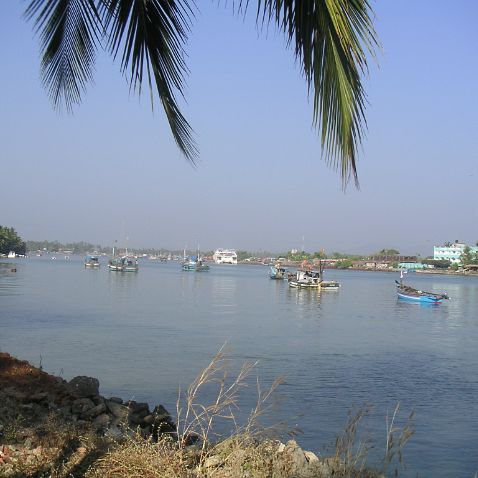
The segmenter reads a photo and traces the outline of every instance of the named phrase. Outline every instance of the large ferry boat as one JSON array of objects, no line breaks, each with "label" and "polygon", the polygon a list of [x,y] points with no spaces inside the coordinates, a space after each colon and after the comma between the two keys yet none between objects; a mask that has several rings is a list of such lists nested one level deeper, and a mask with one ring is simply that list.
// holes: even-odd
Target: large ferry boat
[{"label": "large ferry boat", "polygon": [[218,249],[214,252],[213,256],[214,262],[217,264],[237,264],[237,254],[235,250],[229,249]]}]

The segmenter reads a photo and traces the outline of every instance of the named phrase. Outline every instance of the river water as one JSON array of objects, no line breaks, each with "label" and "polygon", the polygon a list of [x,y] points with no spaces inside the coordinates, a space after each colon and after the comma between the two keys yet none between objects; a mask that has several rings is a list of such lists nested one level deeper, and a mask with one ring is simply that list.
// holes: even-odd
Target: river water
[{"label": "river water", "polygon": [[[402,425],[413,410],[415,433],[403,451],[406,469],[399,468],[400,476],[471,477],[478,471],[478,277],[407,274],[407,282],[424,290],[449,293],[451,300],[434,307],[397,300],[394,283],[397,274],[350,271],[326,271],[326,278],[340,280],[341,290],[318,292],[290,289],[286,282],[269,280],[267,266],[212,266],[209,273],[182,272],[178,263],[141,262],[139,273],[110,273],[104,262],[99,270],[85,270],[80,257],[50,259],[49,257],[9,260],[0,263],[0,349],[67,379],[80,374],[99,377],[101,394],[163,405],[174,415],[179,388],[184,389],[226,341],[234,369],[246,361],[258,361],[257,372],[263,390],[281,375],[285,383],[278,388],[270,422],[286,422],[288,430],[301,429],[297,439],[302,447],[323,454],[332,453],[337,434],[343,430],[350,410],[369,408],[369,416],[363,421],[362,436],[372,441],[371,462],[378,464],[386,446],[386,417],[401,403],[396,425]],[[257,394],[253,385],[239,396],[239,419],[254,405]]]}]

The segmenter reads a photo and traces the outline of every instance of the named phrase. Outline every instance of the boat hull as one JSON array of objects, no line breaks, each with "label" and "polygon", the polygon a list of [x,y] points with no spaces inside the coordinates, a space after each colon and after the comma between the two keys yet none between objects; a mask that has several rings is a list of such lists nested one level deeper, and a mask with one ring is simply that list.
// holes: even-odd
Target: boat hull
[{"label": "boat hull", "polygon": [[294,281],[289,281],[289,286],[294,288],[307,289],[320,289],[320,284],[316,283],[309,283]]},{"label": "boat hull", "polygon": [[400,299],[409,301],[425,303],[433,303],[438,304],[442,303],[443,298],[438,298],[436,297],[423,295],[421,296],[415,296],[409,295],[399,292],[397,292],[398,296]]},{"label": "boat hull", "polygon": [[340,288],[340,284],[338,282],[334,281],[322,281],[320,284],[321,291],[322,290],[337,290]]}]

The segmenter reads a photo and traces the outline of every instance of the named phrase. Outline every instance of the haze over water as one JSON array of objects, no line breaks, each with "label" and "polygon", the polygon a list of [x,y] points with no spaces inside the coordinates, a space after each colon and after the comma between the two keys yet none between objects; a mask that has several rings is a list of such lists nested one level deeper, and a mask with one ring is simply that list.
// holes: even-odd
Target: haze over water
[{"label": "haze over water", "polygon": [[[286,421],[304,431],[297,439],[304,448],[323,453],[331,452],[337,434],[344,428],[349,409],[367,404],[372,407],[370,416],[364,423],[364,430],[374,438],[373,459],[378,460],[385,448],[385,416],[401,403],[400,426],[412,410],[416,432],[404,450],[407,469],[400,476],[471,477],[478,469],[478,351],[478,320],[475,313],[478,302],[478,278],[409,274],[406,280],[425,290],[448,292],[452,300],[439,306],[426,306],[398,301],[394,285],[395,274],[345,271],[326,271],[326,278],[341,281],[340,291],[318,293],[290,289],[286,283],[268,280],[266,266],[212,266],[210,273],[183,273],[177,263],[141,262],[139,274],[109,273],[104,264],[100,270],[84,270],[81,258],[59,259],[33,258],[15,261],[16,273],[9,272],[10,265],[0,265],[0,349],[70,380],[75,374],[99,377],[101,394],[162,404],[174,414],[179,385],[184,389],[227,340],[236,368],[246,361],[259,361],[258,372],[264,390],[280,374],[286,379],[278,391],[279,410],[274,411],[273,421]],[[254,387],[245,390],[240,402],[244,414],[256,403]]]}]

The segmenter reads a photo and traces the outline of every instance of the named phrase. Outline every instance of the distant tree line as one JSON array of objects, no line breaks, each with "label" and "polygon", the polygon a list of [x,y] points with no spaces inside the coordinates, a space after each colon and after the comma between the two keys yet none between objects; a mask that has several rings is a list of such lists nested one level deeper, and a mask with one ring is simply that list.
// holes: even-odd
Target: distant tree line
[{"label": "distant tree line", "polygon": [[17,233],[13,227],[6,227],[0,225],[0,254],[7,254],[12,251],[20,255],[24,255],[26,252],[26,244]]},{"label": "distant tree line", "polygon": [[70,251],[74,254],[84,254],[94,252],[103,253],[111,252],[111,247],[103,247],[100,245],[96,245],[83,241],[63,244],[58,241],[49,241],[45,240],[41,241],[32,241],[30,240],[26,242],[26,247],[28,252],[41,251],[53,252],[64,251]]}]

